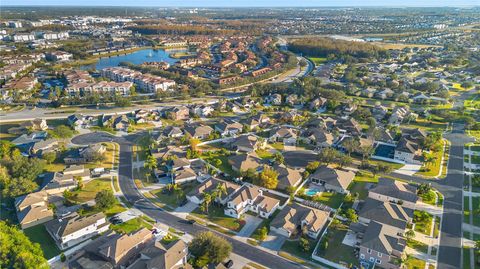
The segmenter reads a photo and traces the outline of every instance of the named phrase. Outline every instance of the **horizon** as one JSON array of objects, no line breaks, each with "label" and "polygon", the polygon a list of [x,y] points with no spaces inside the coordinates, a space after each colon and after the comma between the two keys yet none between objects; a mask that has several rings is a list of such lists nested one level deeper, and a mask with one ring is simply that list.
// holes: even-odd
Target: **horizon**
[{"label": "horizon", "polygon": [[106,7],[148,7],[171,8],[349,8],[363,7],[372,8],[414,8],[469,7],[476,7],[480,6],[480,0],[468,1],[470,0],[428,0],[424,1],[406,0],[392,0],[382,1],[381,5],[375,0],[354,1],[352,0],[341,0],[337,1],[331,0],[323,1],[319,3],[315,0],[302,1],[302,4],[287,0],[262,0],[258,1],[252,0],[247,0],[240,2],[220,4],[216,1],[210,0],[188,0],[184,1],[180,4],[174,0],[160,1],[163,3],[153,0],[138,0],[134,2],[123,0],[85,0],[80,3],[72,0],[45,0],[40,4],[35,0],[25,0],[21,1],[9,0],[3,0],[0,6],[5,7]]}]

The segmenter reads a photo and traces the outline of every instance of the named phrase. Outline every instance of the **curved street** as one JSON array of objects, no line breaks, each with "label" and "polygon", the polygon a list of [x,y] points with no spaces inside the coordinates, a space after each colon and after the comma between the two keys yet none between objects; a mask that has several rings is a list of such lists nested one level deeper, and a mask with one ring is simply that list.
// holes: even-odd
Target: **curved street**
[{"label": "curved street", "polygon": [[258,248],[230,237],[227,237],[220,233],[197,224],[187,224],[184,220],[157,207],[151,202],[143,197],[134,184],[132,172],[132,143],[141,133],[124,137],[116,137],[107,133],[99,132],[92,133],[80,135],[72,139],[72,143],[79,145],[85,145],[103,142],[114,142],[118,143],[120,147],[119,162],[119,182],[120,188],[124,196],[133,206],[141,211],[146,215],[177,230],[193,235],[203,231],[211,231],[225,238],[232,244],[234,253],[269,268],[282,269],[306,268],[296,263],[287,260],[281,257],[262,250]]}]

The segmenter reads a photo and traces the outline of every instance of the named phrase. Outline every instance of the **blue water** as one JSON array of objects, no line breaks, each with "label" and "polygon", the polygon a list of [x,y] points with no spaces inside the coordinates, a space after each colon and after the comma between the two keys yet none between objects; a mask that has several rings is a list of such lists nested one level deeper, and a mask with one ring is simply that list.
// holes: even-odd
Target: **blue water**
[{"label": "blue water", "polygon": [[311,188],[305,190],[305,194],[308,196],[315,196],[318,192],[319,194],[320,190]]},{"label": "blue water", "polygon": [[109,67],[113,67],[117,66],[122,62],[129,62],[135,64],[141,64],[145,62],[153,62],[164,61],[170,64],[173,64],[179,61],[179,59],[171,58],[170,55],[171,53],[180,52],[185,52],[186,50],[178,49],[180,50],[170,50],[166,51],[162,49],[155,50],[151,49],[144,49],[132,53],[121,55],[102,58],[99,59],[96,64],[82,66],[81,69],[89,69],[94,68],[98,70]]}]

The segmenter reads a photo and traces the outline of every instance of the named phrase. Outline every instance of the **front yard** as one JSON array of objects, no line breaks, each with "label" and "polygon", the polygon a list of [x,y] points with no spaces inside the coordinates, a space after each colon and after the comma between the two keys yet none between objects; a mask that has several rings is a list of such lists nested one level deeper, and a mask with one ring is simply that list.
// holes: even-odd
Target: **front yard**
[{"label": "front yard", "polygon": [[187,194],[194,189],[200,185],[195,181],[190,182],[178,185],[178,187],[176,190],[163,192],[163,189],[156,190],[149,192],[154,196],[156,201],[161,203],[171,208],[172,210],[178,207],[186,198],[186,194]]},{"label": "front yard", "polygon": [[415,224],[414,230],[417,232],[424,233],[422,234],[430,235],[431,230],[432,226],[433,215],[430,214],[424,211],[415,210],[414,213],[413,221]]},{"label": "front yard", "polygon": [[84,203],[91,200],[95,199],[96,194],[101,191],[104,190],[111,190],[111,179],[109,178],[101,178],[97,179],[94,179],[89,182],[85,184],[81,190],[76,190],[71,192],[73,196],[69,199],[71,202],[78,203]]},{"label": "front yard", "polygon": [[410,256],[406,259],[405,264],[406,268],[409,269],[424,269],[426,264],[427,263],[423,260],[421,260],[412,256]]},{"label": "front yard", "polygon": [[299,239],[295,240],[287,239],[284,243],[281,248],[281,251],[283,251],[288,253],[306,260],[311,260],[311,255],[316,245],[317,241],[306,237],[303,237],[308,240],[309,244],[309,250],[307,251],[303,251],[305,250],[301,248]]},{"label": "front yard", "polygon": [[132,219],[122,223],[113,225],[113,223],[110,227],[112,230],[118,233],[130,233],[144,227],[150,230],[152,229],[153,225],[143,218],[142,217],[138,217],[133,219]]},{"label": "front yard", "polygon": [[430,158],[433,160],[430,162],[424,162],[419,172],[415,174],[418,175],[428,177],[434,177],[438,175],[439,175],[442,162],[442,158],[444,154],[444,140],[441,140],[442,146],[440,151],[433,151],[429,154],[428,158]]},{"label": "front yard", "polygon": [[241,230],[241,229],[245,224],[245,220],[236,219],[225,215],[223,207],[214,205],[210,205],[209,210],[208,208],[208,213],[203,212],[200,208],[197,208],[189,214],[195,217],[207,220],[218,225],[230,230],[237,232]]},{"label": "front yard", "polygon": [[104,167],[102,168],[112,169],[115,160],[118,160],[118,145],[113,143],[103,143],[106,147],[106,149],[104,153],[105,161],[101,161],[93,163],[89,163],[85,164],[85,168],[90,169]]}]

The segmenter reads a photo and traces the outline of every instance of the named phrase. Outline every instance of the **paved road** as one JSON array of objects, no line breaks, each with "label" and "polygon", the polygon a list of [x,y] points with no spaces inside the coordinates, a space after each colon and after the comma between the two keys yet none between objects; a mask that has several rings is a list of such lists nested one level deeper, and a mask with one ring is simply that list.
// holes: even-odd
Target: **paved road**
[{"label": "paved road", "polygon": [[463,237],[462,229],[463,217],[463,208],[462,210],[463,194],[462,192],[464,179],[463,162],[463,149],[465,144],[473,141],[473,139],[465,135],[463,125],[458,124],[454,124],[452,132],[443,136],[451,142],[447,176],[439,180],[428,180],[413,176],[391,173],[396,177],[421,183],[431,183],[433,187],[440,191],[444,196],[444,211],[441,225],[440,248],[439,246],[438,269],[448,269],[461,268],[462,258],[461,252],[462,246],[461,238]]},{"label": "paved road", "polygon": [[132,142],[135,136],[119,137],[115,137],[106,133],[91,133],[75,137],[72,141],[74,144],[85,145],[94,143],[114,141],[120,145],[119,168],[119,185],[126,199],[145,214],[177,230],[193,235],[203,231],[211,231],[223,236],[232,244],[234,253],[245,258],[267,267],[277,269],[288,269],[305,268],[305,267],[242,242],[223,235],[217,232],[196,224],[193,225],[184,223],[184,220],[173,215],[156,207],[148,200],[144,198],[137,189],[132,179]]}]

